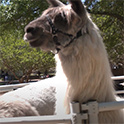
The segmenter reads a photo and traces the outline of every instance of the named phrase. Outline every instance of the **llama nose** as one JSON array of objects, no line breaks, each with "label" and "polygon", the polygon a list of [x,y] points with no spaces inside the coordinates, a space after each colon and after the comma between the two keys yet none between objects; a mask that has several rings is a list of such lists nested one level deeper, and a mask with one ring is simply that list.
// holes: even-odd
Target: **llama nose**
[{"label": "llama nose", "polygon": [[35,28],[33,27],[27,27],[26,30],[27,33],[33,33],[35,30]]}]

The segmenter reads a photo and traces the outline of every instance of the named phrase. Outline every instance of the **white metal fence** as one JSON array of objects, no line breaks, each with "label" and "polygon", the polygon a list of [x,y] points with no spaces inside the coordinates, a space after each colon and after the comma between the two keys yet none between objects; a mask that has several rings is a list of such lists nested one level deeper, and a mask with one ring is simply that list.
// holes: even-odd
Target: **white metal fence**
[{"label": "white metal fence", "polygon": [[[120,109],[124,108],[124,101],[115,102],[99,103],[99,104],[95,101],[91,102],[86,103],[88,104],[82,104],[81,106],[81,110],[78,102],[76,103],[71,103],[71,107],[72,111],[70,115],[63,115],[62,117],[54,115],[52,116],[39,116],[23,117],[6,118],[0,118],[0,124],[67,124],[65,123],[70,124],[81,124],[82,122],[82,120],[88,120],[90,124],[91,123],[94,124],[98,124],[98,113],[104,111],[108,111]],[[85,113],[81,113],[81,111],[85,111]]]},{"label": "white metal fence", "polygon": [[[32,84],[30,82],[28,83],[17,84],[5,85],[1,85],[0,88],[0,93],[2,93],[10,91],[15,89],[20,88],[27,85]],[[113,80],[119,80],[123,79],[124,81],[124,76],[115,76],[110,78]],[[124,91],[118,91],[119,94],[119,92],[124,93]],[[33,83],[34,83],[34,82],[33,81]]]},{"label": "white metal fence", "polygon": [[[70,115],[56,116],[58,115],[48,116],[37,116],[23,117],[5,118],[0,118],[0,124],[67,124],[65,123],[72,124],[81,124],[82,120],[87,120],[90,122],[88,123],[93,123],[97,124],[98,122],[98,113],[103,111],[107,111],[116,110],[124,108],[124,101],[113,102],[99,103],[96,101],[92,101],[94,102],[90,102],[81,105],[81,109],[78,102],[76,103],[71,103],[71,113]],[[0,93],[5,92],[22,87],[29,84],[30,83],[25,83],[27,84],[18,84],[14,85],[0,86]],[[113,80],[117,80],[124,79],[124,76],[120,76],[116,77],[112,77]],[[124,93],[124,89],[123,91],[118,91],[115,93]],[[80,112],[85,111],[83,114]]]},{"label": "white metal fence", "polygon": [[35,116],[25,117],[21,117],[7,118],[0,118],[0,124],[67,124],[65,123],[69,124],[72,124],[71,119],[72,121],[71,116],[72,115],[66,115],[62,117],[59,117],[55,115],[51,116]]}]

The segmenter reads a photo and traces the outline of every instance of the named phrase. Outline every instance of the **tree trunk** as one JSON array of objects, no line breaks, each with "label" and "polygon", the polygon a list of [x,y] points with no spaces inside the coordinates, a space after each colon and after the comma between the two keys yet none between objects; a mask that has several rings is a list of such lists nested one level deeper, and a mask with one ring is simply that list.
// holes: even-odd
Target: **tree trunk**
[{"label": "tree trunk", "polygon": [[25,79],[27,83],[28,82],[30,74],[31,74],[33,69],[31,69],[27,71],[19,80],[20,83],[24,83],[24,81]]}]

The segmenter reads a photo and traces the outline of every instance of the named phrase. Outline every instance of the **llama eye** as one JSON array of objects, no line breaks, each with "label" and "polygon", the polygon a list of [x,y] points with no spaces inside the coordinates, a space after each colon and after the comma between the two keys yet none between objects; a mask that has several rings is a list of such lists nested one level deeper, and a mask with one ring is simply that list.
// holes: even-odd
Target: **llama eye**
[{"label": "llama eye", "polygon": [[59,13],[58,16],[57,14],[54,20],[54,24],[58,27],[57,28],[63,29],[63,26],[65,30],[65,26],[67,28],[68,27],[67,22],[66,16],[64,12],[63,13]]}]

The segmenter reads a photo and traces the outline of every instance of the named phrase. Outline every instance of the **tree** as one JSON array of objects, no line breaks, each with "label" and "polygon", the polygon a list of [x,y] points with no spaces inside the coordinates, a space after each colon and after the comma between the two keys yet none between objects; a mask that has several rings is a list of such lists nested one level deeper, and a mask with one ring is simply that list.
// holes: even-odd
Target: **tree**
[{"label": "tree", "polygon": [[[38,69],[42,70],[49,69],[53,67],[55,67],[55,61],[52,54],[43,52],[38,49],[34,49],[30,48],[30,46],[23,41],[24,29],[25,25],[26,25],[31,21],[40,16],[43,10],[45,10],[48,6],[46,0],[1,0],[0,3],[0,67],[12,72],[16,79],[20,80],[20,82],[23,82],[24,78],[28,77],[28,76],[32,71],[33,70],[38,70]],[[123,60],[124,56],[123,52],[124,50],[123,39],[124,41],[123,36],[124,32],[123,27],[124,14],[123,9],[123,0],[85,0],[85,6],[86,4],[88,10],[92,15],[92,17],[94,21],[98,26],[102,32],[101,34],[102,34],[109,56],[110,62],[116,64],[117,66],[120,62],[123,66],[124,65],[124,61]],[[64,3],[67,0],[63,0]]]},{"label": "tree", "polygon": [[0,39],[0,64],[2,69],[7,70],[7,71],[12,73],[15,77],[17,79],[21,82],[24,82],[24,80],[28,81],[28,78],[31,73],[35,70],[44,71],[47,69],[48,70],[53,67],[55,67],[55,61],[52,54],[50,53],[45,53],[39,49],[33,49],[26,43],[20,38],[15,37],[15,34],[11,34],[13,33],[9,34],[5,37],[2,38],[4,39]]},{"label": "tree", "polygon": [[[34,2],[27,0],[10,0],[9,3],[5,3],[8,1],[3,0],[5,1],[2,0],[2,4],[0,4],[0,16],[1,14],[0,25],[0,67],[3,69],[12,73],[16,79],[17,79],[21,82],[24,82],[25,78],[28,82],[28,78],[32,71],[36,70],[43,71],[48,70],[51,68],[55,67],[55,61],[53,57],[53,54],[49,53],[46,53],[38,49],[32,49],[28,44],[23,41],[24,29],[25,25],[29,23],[30,21],[39,16],[41,10],[42,12],[47,6],[47,5],[45,1],[38,0]],[[42,4],[42,8],[41,6]]]},{"label": "tree", "polygon": [[124,48],[124,29],[123,31],[124,27],[123,23],[124,19],[124,13],[123,9],[124,1],[122,0],[89,0],[85,0],[85,5],[86,5],[88,10],[92,15],[94,22],[97,24],[101,31],[102,37],[103,35],[104,42],[106,46],[109,56],[110,63],[117,65],[122,64],[120,65],[124,66],[124,62],[123,57],[124,59],[124,52],[123,54]]},{"label": "tree", "polygon": [[[39,16],[43,10],[47,7],[47,5],[46,1],[38,0],[36,1],[30,0],[2,0],[0,6],[0,11],[1,9],[0,13],[1,17],[0,18],[1,18],[0,22],[1,26],[0,27],[2,32],[4,29],[8,30],[12,29],[13,30],[18,31],[16,30],[22,31],[22,36],[24,33],[24,29],[25,25],[29,23],[30,21],[35,19],[35,18],[39,17]],[[8,5],[7,3],[9,1]]]}]

